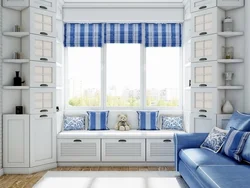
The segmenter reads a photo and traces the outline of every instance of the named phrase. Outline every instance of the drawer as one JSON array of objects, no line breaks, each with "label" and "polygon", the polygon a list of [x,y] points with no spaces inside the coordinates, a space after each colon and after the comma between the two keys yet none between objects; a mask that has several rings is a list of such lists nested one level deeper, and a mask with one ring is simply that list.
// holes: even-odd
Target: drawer
[{"label": "drawer", "polygon": [[216,6],[216,1],[218,0],[191,0],[191,12],[195,12],[196,11],[208,9]]},{"label": "drawer", "polygon": [[223,46],[225,46],[225,39],[215,34],[216,35],[211,35],[199,37],[192,38],[191,41],[191,49],[193,49],[191,53],[191,61],[194,62],[198,62],[215,61],[218,59],[222,59],[223,51]]},{"label": "drawer", "polygon": [[206,88],[207,87],[215,87],[226,84],[223,78],[223,73],[225,70],[225,66],[222,64],[220,64],[215,61],[210,61],[212,62],[200,63],[192,63],[191,68],[191,73],[192,87]]},{"label": "drawer", "polygon": [[196,113],[192,113],[191,116],[191,121],[190,132],[193,133],[209,133],[216,125],[216,114],[209,113],[209,114]]},{"label": "drawer", "polygon": [[113,161],[128,162],[145,161],[145,139],[102,139],[102,161]]},{"label": "drawer", "polygon": [[146,161],[163,162],[173,162],[174,160],[174,142],[172,138],[167,138],[165,139],[147,139],[147,156]]},{"label": "drawer", "polygon": [[191,29],[192,37],[203,36],[211,34],[215,34],[222,31],[222,22],[225,18],[225,12],[218,8],[214,8],[206,10],[197,12],[196,12],[192,14],[191,25]]},{"label": "drawer", "polygon": [[100,143],[100,139],[79,139],[75,138],[77,139],[58,139],[58,150],[58,154],[57,154],[59,163],[60,162],[83,162],[96,161],[100,161],[100,150],[101,152]]},{"label": "drawer", "polygon": [[56,12],[56,0],[30,0],[30,6],[36,8],[49,11]]}]

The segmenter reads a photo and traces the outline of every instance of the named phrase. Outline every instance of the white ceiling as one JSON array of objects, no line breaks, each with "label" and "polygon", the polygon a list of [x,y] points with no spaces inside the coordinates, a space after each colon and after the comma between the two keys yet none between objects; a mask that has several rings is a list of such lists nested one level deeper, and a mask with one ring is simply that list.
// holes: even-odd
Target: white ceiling
[{"label": "white ceiling", "polygon": [[143,2],[154,3],[158,2],[165,3],[180,3],[184,1],[182,0],[63,0],[66,2],[73,2],[71,3],[80,2],[86,2],[90,3],[99,2],[119,2],[117,3],[122,2],[140,2],[145,3]]}]

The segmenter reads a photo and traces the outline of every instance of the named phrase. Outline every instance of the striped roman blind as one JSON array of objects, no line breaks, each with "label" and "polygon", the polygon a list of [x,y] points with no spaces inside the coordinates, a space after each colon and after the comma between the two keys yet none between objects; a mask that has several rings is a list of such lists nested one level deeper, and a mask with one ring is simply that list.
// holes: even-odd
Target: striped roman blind
[{"label": "striped roman blind", "polygon": [[103,43],[103,37],[102,33],[103,29],[103,24],[101,23],[66,23],[64,26],[64,46],[67,47],[102,47]]},{"label": "striped roman blind", "polygon": [[105,24],[104,35],[104,43],[142,43],[142,24],[140,23],[107,23]]},{"label": "striped roman blind", "polygon": [[145,26],[145,46],[148,47],[181,47],[182,45],[182,24],[178,23],[146,23]]}]

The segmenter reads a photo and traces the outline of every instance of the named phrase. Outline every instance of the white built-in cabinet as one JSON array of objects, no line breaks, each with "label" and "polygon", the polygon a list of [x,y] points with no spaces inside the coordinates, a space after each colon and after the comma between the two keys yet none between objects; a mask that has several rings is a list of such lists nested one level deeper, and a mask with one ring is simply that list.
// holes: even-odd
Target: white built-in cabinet
[{"label": "white built-in cabinet", "polygon": [[208,9],[216,6],[216,1],[218,0],[191,0],[191,12],[195,12],[196,11]]},{"label": "white built-in cabinet", "polygon": [[210,113],[191,113],[191,124],[192,124],[190,132],[203,133],[207,133],[211,131],[212,129],[212,128],[216,127],[216,114]]}]

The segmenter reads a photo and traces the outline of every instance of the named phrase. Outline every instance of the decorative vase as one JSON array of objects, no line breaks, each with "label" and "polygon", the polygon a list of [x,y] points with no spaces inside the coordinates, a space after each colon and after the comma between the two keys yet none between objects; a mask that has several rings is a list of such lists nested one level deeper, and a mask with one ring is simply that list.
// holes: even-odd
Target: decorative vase
[{"label": "decorative vase", "polygon": [[23,82],[24,84],[25,81],[22,82],[22,80],[20,76],[19,75],[19,71],[16,71],[16,77],[14,79],[14,86],[21,86]]},{"label": "decorative vase", "polygon": [[227,100],[222,107],[222,112],[226,114],[230,114],[233,113],[233,107],[231,103]]}]

